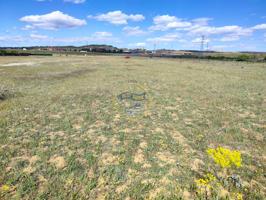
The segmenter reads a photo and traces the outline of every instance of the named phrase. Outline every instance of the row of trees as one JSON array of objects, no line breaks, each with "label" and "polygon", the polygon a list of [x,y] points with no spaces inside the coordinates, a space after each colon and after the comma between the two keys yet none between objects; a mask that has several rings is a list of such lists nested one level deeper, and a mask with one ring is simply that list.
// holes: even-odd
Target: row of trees
[{"label": "row of trees", "polygon": [[48,56],[52,56],[52,54],[46,53],[36,53],[26,52],[22,52],[14,50],[0,50],[0,56],[28,56],[33,55]]},{"label": "row of trees", "polygon": [[217,55],[204,55],[194,54],[176,55],[168,55],[164,54],[166,55],[158,55],[159,57],[163,57],[180,58],[184,58],[201,59],[217,60],[228,61],[240,61],[253,62],[257,62],[266,61],[266,55],[263,59],[263,57],[259,57],[254,55],[243,54],[235,56],[231,56]]}]

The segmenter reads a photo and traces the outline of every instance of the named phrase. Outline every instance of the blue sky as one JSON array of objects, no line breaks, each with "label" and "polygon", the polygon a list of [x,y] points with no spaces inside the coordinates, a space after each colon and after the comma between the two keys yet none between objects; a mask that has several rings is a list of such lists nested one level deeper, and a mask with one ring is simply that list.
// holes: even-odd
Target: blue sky
[{"label": "blue sky", "polygon": [[237,51],[266,51],[266,0],[153,0],[155,1],[147,0],[0,0],[0,46],[60,45],[110,44],[119,47],[138,48],[144,48],[153,49],[155,45],[157,48],[180,49],[200,49],[200,36],[205,35],[205,48],[207,48],[207,42],[210,50]]}]

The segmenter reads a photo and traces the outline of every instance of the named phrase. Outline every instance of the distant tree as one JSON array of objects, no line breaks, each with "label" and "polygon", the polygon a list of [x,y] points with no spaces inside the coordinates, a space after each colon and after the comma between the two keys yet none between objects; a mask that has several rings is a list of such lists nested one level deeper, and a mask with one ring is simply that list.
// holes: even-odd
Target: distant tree
[{"label": "distant tree", "polygon": [[244,54],[237,56],[236,59],[238,61],[249,61],[251,58],[251,56]]},{"label": "distant tree", "polygon": [[4,50],[0,50],[0,55],[2,56],[6,55],[6,51]]}]

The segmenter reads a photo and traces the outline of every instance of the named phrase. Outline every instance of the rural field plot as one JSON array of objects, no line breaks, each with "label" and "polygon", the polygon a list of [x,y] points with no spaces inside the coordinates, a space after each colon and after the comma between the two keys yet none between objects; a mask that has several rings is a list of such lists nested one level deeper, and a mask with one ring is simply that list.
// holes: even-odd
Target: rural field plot
[{"label": "rural field plot", "polygon": [[144,58],[135,57],[128,59],[118,56],[54,56],[52,57],[4,57],[0,58],[0,181],[0,199],[215,199],[264,199],[266,192],[266,145],[265,141],[266,127],[266,68],[265,63],[230,62],[199,60]]}]

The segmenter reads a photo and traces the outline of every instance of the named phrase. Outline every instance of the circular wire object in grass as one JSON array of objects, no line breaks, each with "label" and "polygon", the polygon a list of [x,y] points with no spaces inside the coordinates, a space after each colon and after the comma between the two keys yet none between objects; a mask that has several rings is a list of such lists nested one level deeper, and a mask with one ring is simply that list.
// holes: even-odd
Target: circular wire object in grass
[{"label": "circular wire object in grass", "polygon": [[117,96],[117,99],[123,104],[125,108],[125,112],[129,115],[134,115],[142,111],[143,111],[146,98],[146,92],[140,93],[127,92],[123,92]]}]

